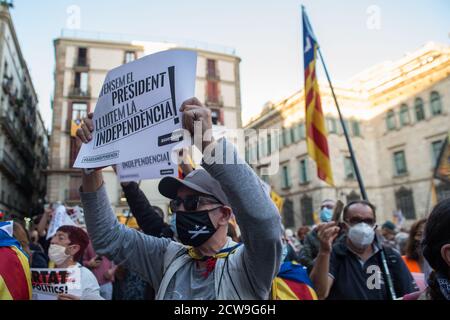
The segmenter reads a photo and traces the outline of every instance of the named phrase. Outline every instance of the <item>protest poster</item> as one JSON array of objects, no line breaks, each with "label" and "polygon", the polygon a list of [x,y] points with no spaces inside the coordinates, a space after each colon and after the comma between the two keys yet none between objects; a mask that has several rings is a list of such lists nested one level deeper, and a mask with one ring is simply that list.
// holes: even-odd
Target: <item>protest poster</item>
[{"label": "protest poster", "polygon": [[59,227],[63,226],[64,225],[68,225],[77,226],[75,222],[70,218],[66,211],[66,210],[65,206],[61,205],[60,205],[55,209],[55,213],[50,223],[46,238],[47,240],[51,238],[55,234]]},{"label": "protest poster", "polygon": [[[181,114],[179,110],[183,101],[193,96],[195,92],[196,64],[196,52],[187,50],[170,50],[146,56],[109,71],[102,87],[94,113],[93,121],[94,125],[93,138],[89,143],[82,145],[74,165],[77,168],[97,168],[121,163],[125,167],[130,169],[138,167],[148,166],[151,177],[155,178],[168,175],[177,176],[177,164],[172,159],[170,154],[174,146],[184,139],[181,130]],[[139,179],[130,172],[130,179]]]},{"label": "protest poster", "polygon": [[32,268],[31,271],[32,295],[32,300],[56,300],[59,294],[69,294],[81,297],[82,292],[81,283],[81,273],[80,268],[76,267],[71,268],[55,268],[51,269],[47,268]]},{"label": "protest poster", "polygon": [[[150,155],[141,159],[145,161],[134,161],[130,166],[130,162],[117,164],[117,175],[120,181],[123,182],[136,181],[148,179],[159,178],[160,176],[155,174],[154,170],[151,164],[155,161],[152,155]],[[212,125],[213,136],[216,141],[221,138],[226,136],[228,129],[223,126]],[[180,149],[182,145],[178,144],[177,149],[172,150],[172,159],[177,159],[176,151]],[[196,164],[200,164],[202,156],[198,156],[200,161]]]}]

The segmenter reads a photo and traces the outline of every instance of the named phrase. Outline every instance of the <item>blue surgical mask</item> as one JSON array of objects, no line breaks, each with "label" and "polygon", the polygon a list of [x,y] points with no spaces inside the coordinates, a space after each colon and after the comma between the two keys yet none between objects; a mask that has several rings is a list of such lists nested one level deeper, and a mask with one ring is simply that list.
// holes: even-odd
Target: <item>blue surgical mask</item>
[{"label": "blue surgical mask", "polygon": [[320,220],[323,222],[330,222],[332,218],[333,212],[331,209],[324,207],[326,208],[321,209],[320,212]]}]

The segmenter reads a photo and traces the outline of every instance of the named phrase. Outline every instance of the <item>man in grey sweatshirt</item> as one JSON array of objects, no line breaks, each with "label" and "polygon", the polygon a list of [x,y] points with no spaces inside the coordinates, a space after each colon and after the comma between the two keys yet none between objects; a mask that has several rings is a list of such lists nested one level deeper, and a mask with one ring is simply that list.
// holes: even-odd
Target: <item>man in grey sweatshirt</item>
[{"label": "man in grey sweatshirt", "polygon": [[[151,284],[157,293],[156,299],[268,299],[272,282],[279,269],[282,249],[281,238],[280,217],[276,208],[257,176],[245,162],[240,159],[234,146],[223,139],[215,141],[202,138],[202,150],[213,150],[209,153],[204,151],[202,167],[206,170],[195,170],[183,180],[167,177],[161,180],[158,188],[162,194],[172,199],[171,208],[176,214],[176,234],[181,243],[165,238],[157,238],[143,234],[119,224],[110,206],[100,169],[90,174],[83,174],[83,184],[80,192],[88,231],[96,252],[138,273]],[[212,129],[211,111],[193,98],[184,102],[179,110],[183,113],[183,128],[194,134],[194,122],[201,121],[202,134]],[[241,229],[243,246],[234,242],[227,235],[228,222],[233,212]],[[84,144],[91,140],[93,128],[92,113],[77,132],[78,137]],[[233,164],[217,161],[219,155],[227,154],[227,159],[234,159]]]}]

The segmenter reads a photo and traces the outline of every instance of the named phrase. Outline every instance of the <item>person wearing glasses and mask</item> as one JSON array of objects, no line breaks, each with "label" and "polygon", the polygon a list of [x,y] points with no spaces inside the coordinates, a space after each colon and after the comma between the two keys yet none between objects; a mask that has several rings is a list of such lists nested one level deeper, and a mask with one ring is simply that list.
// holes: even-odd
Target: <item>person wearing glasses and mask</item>
[{"label": "person wearing glasses and mask", "polygon": [[[194,122],[200,121],[203,135],[202,150],[206,148],[212,152],[203,152],[202,169],[194,170],[182,180],[167,176],[161,180],[158,188],[161,194],[171,199],[170,207],[175,216],[175,236],[180,242],[143,234],[120,224],[113,213],[100,170],[90,174],[83,173],[81,196],[87,226],[95,251],[140,274],[157,292],[156,299],[205,299],[268,299],[272,282],[279,269],[282,251],[280,223],[280,215],[257,175],[237,154],[236,148],[225,139],[207,139],[205,133],[212,129],[211,110],[205,107],[194,97],[183,103],[180,109],[183,114],[183,127],[194,135]],[[93,114],[89,114],[81,128],[77,132],[78,137],[84,144],[91,140],[94,124],[92,120]],[[234,242],[227,235],[229,219],[234,213],[241,231],[242,245]],[[235,161],[231,164],[216,160],[216,154]]]},{"label": "person wearing glasses and mask", "polygon": [[[342,300],[384,300],[391,299],[383,272],[380,243],[376,238],[376,207],[366,200],[358,200],[347,204],[343,212],[343,222],[338,227],[334,221],[317,226],[320,245],[319,253],[310,276],[318,295],[319,299]],[[411,274],[397,251],[388,247],[383,247],[397,298],[418,290]],[[334,241],[339,233],[341,226],[347,234],[333,245]]]}]

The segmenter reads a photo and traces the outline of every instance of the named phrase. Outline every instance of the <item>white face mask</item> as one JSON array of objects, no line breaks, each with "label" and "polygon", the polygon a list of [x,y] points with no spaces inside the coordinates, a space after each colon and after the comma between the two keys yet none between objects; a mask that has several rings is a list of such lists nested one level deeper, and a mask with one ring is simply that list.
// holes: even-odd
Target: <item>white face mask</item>
[{"label": "white face mask", "polygon": [[59,245],[55,244],[51,244],[48,251],[48,255],[51,261],[52,260],[56,265],[60,265],[64,263],[70,256],[65,253],[66,247]]},{"label": "white face mask", "polygon": [[349,239],[356,248],[360,249],[364,249],[366,248],[373,242],[375,234],[374,228],[369,225],[365,223],[361,222],[351,227],[348,232],[348,237]]}]

